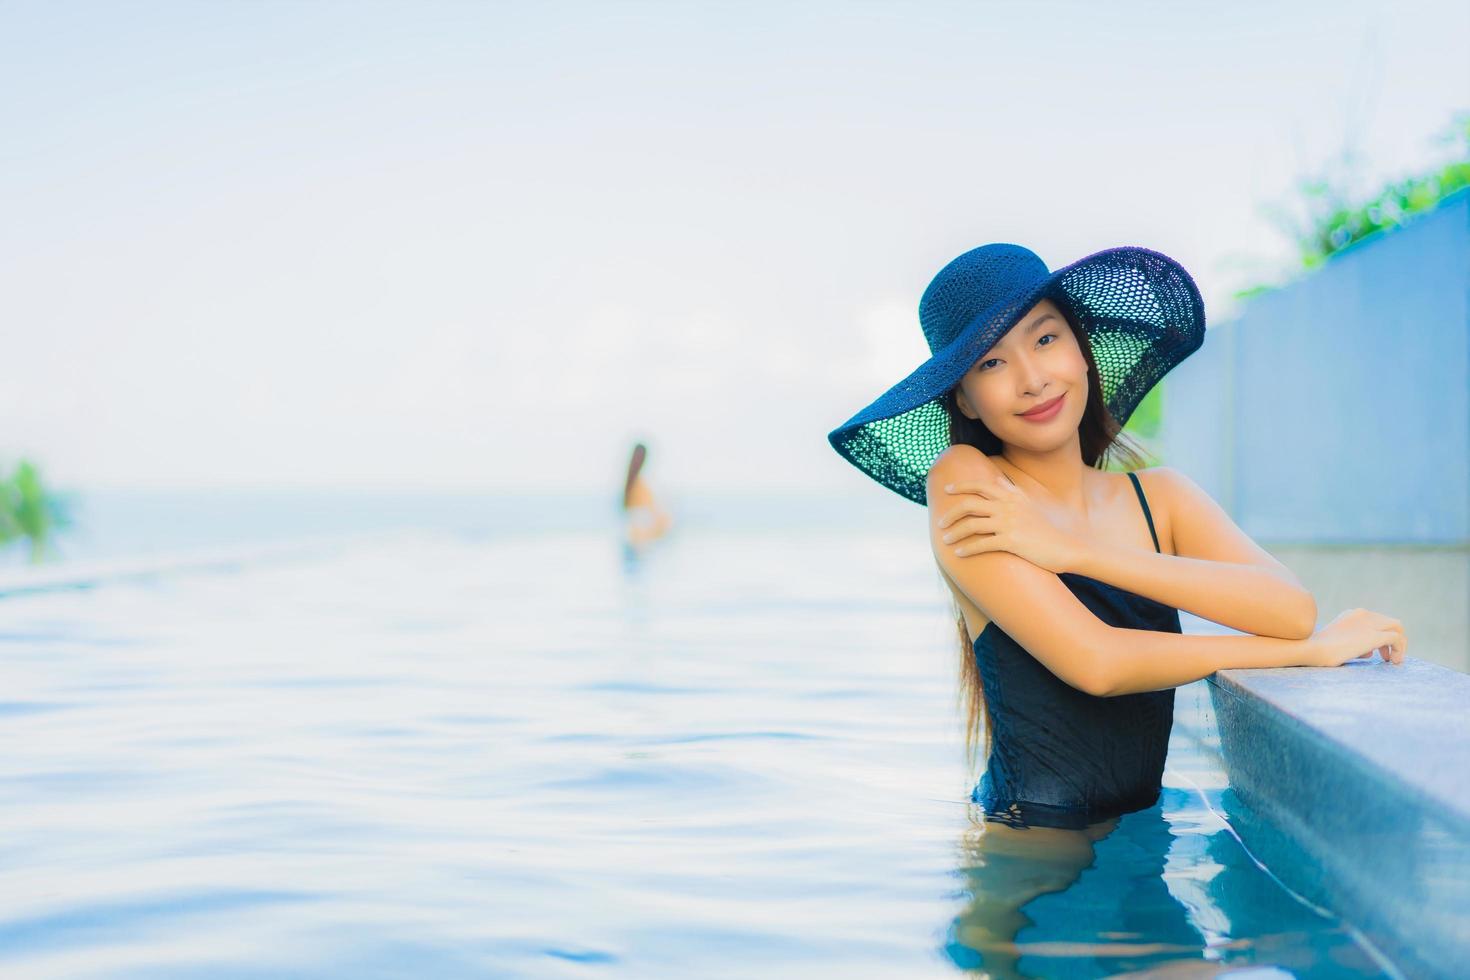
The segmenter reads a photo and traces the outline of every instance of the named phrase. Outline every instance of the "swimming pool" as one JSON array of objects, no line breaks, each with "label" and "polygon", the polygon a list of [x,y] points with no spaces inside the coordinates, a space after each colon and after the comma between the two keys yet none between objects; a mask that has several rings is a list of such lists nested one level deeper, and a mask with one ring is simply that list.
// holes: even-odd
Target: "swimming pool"
[{"label": "swimming pool", "polygon": [[[635,562],[606,534],[547,532],[481,541],[450,534],[389,534],[279,561],[0,598],[0,652],[6,666],[0,787],[4,871],[0,907],[0,974],[33,977],[458,976],[494,977],[951,976],[984,968],[985,907],[997,866],[976,852],[954,692],[957,654],[942,585],[920,535],[811,528],[713,530],[685,528]],[[1381,976],[1395,972],[1351,928],[1296,897],[1244,850],[1230,822],[1251,819],[1189,731],[1208,732],[1202,683],[1181,690],[1161,805],[1123,818],[1071,886],[1025,904],[1014,952],[1027,976],[1090,976],[1147,968],[1257,968],[1256,976]]]}]

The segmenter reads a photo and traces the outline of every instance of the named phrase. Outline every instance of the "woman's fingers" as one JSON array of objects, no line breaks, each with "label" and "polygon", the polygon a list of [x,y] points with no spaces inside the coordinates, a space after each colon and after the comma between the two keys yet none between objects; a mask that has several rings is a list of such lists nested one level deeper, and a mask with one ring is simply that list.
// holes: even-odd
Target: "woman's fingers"
[{"label": "woman's fingers", "polygon": [[1403,646],[1404,640],[1402,628],[1393,624],[1388,630],[1389,642],[1384,648],[1384,658],[1386,662],[1399,663],[1403,660]]},{"label": "woman's fingers", "polygon": [[1392,663],[1402,663],[1404,656],[1405,642],[1401,630],[1388,629],[1389,638],[1387,643],[1379,649],[1385,662]]},{"label": "woman's fingers", "polygon": [[988,516],[978,515],[964,518],[956,522],[943,537],[944,543],[951,543],[972,535],[982,533],[994,533],[994,521]]},{"label": "woman's fingers", "polygon": [[1013,489],[1018,489],[1017,485],[1007,476],[997,470],[993,475],[983,479],[956,481],[945,486],[946,491],[957,494],[964,493],[992,495],[998,492]]},{"label": "woman's fingers", "polygon": [[940,519],[938,526],[944,528],[966,513],[989,514],[990,501],[1006,492],[1019,491],[1019,487],[1004,474],[998,471],[990,477],[977,480],[964,480],[946,484],[944,489],[950,494],[971,496]]},{"label": "woman's fingers", "polygon": [[973,535],[955,548],[955,555],[962,557],[995,550],[1000,550],[994,535]]},{"label": "woman's fingers", "polygon": [[991,507],[987,501],[973,499],[959,505],[945,514],[938,522],[939,528],[945,528],[967,516],[975,516],[988,517],[991,513]]}]

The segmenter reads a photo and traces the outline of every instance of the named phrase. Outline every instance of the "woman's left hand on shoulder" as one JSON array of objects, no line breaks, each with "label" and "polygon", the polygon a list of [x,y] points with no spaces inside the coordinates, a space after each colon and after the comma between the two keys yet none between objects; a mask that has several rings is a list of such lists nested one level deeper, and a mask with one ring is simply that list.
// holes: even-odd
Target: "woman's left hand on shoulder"
[{"label": "woman's left hand on shoulder", "polygon": [[961,557],[992,551],[1010,552],[1054,573],[1069,571],[1076,567],[1087,545],[1081,536],[1054,522],[1045,509],[999,470],[987,477],[957,482],[945,486],[952,503],[941,503],[940,527],[944,529],[944,541]]}]

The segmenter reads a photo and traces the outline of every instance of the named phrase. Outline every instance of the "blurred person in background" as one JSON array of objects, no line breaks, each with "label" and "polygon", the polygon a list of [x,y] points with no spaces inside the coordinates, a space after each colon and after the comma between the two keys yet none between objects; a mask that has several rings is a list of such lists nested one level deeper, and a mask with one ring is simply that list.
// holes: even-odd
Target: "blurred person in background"
[{"label": "blurred person in background", "polygon": [[642,474],[648,455],[646,446],[641,441],[634,446],[627,470],[623,498],[624,533],[627,544],[637,549],[665,535],[673,525],[672,516],[662,506],[649,487]]}]

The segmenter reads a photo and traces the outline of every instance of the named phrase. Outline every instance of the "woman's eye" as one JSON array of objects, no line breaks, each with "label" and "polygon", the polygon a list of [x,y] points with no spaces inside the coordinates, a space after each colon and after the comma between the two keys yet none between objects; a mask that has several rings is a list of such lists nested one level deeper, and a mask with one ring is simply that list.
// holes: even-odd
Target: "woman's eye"
[{"label": "woman's eye", "polygon": [[[987,365],[998,359],[993,358],[976,364],[976,370],[981,371],[986,370]],[[1053,340],[1058,339],[1058,335],[1054,333],[1049,333],[1038,339],[1038,346],[1041,341],[1049,338]],[[1045,346],[1051,346],[1050,344]]]}]

